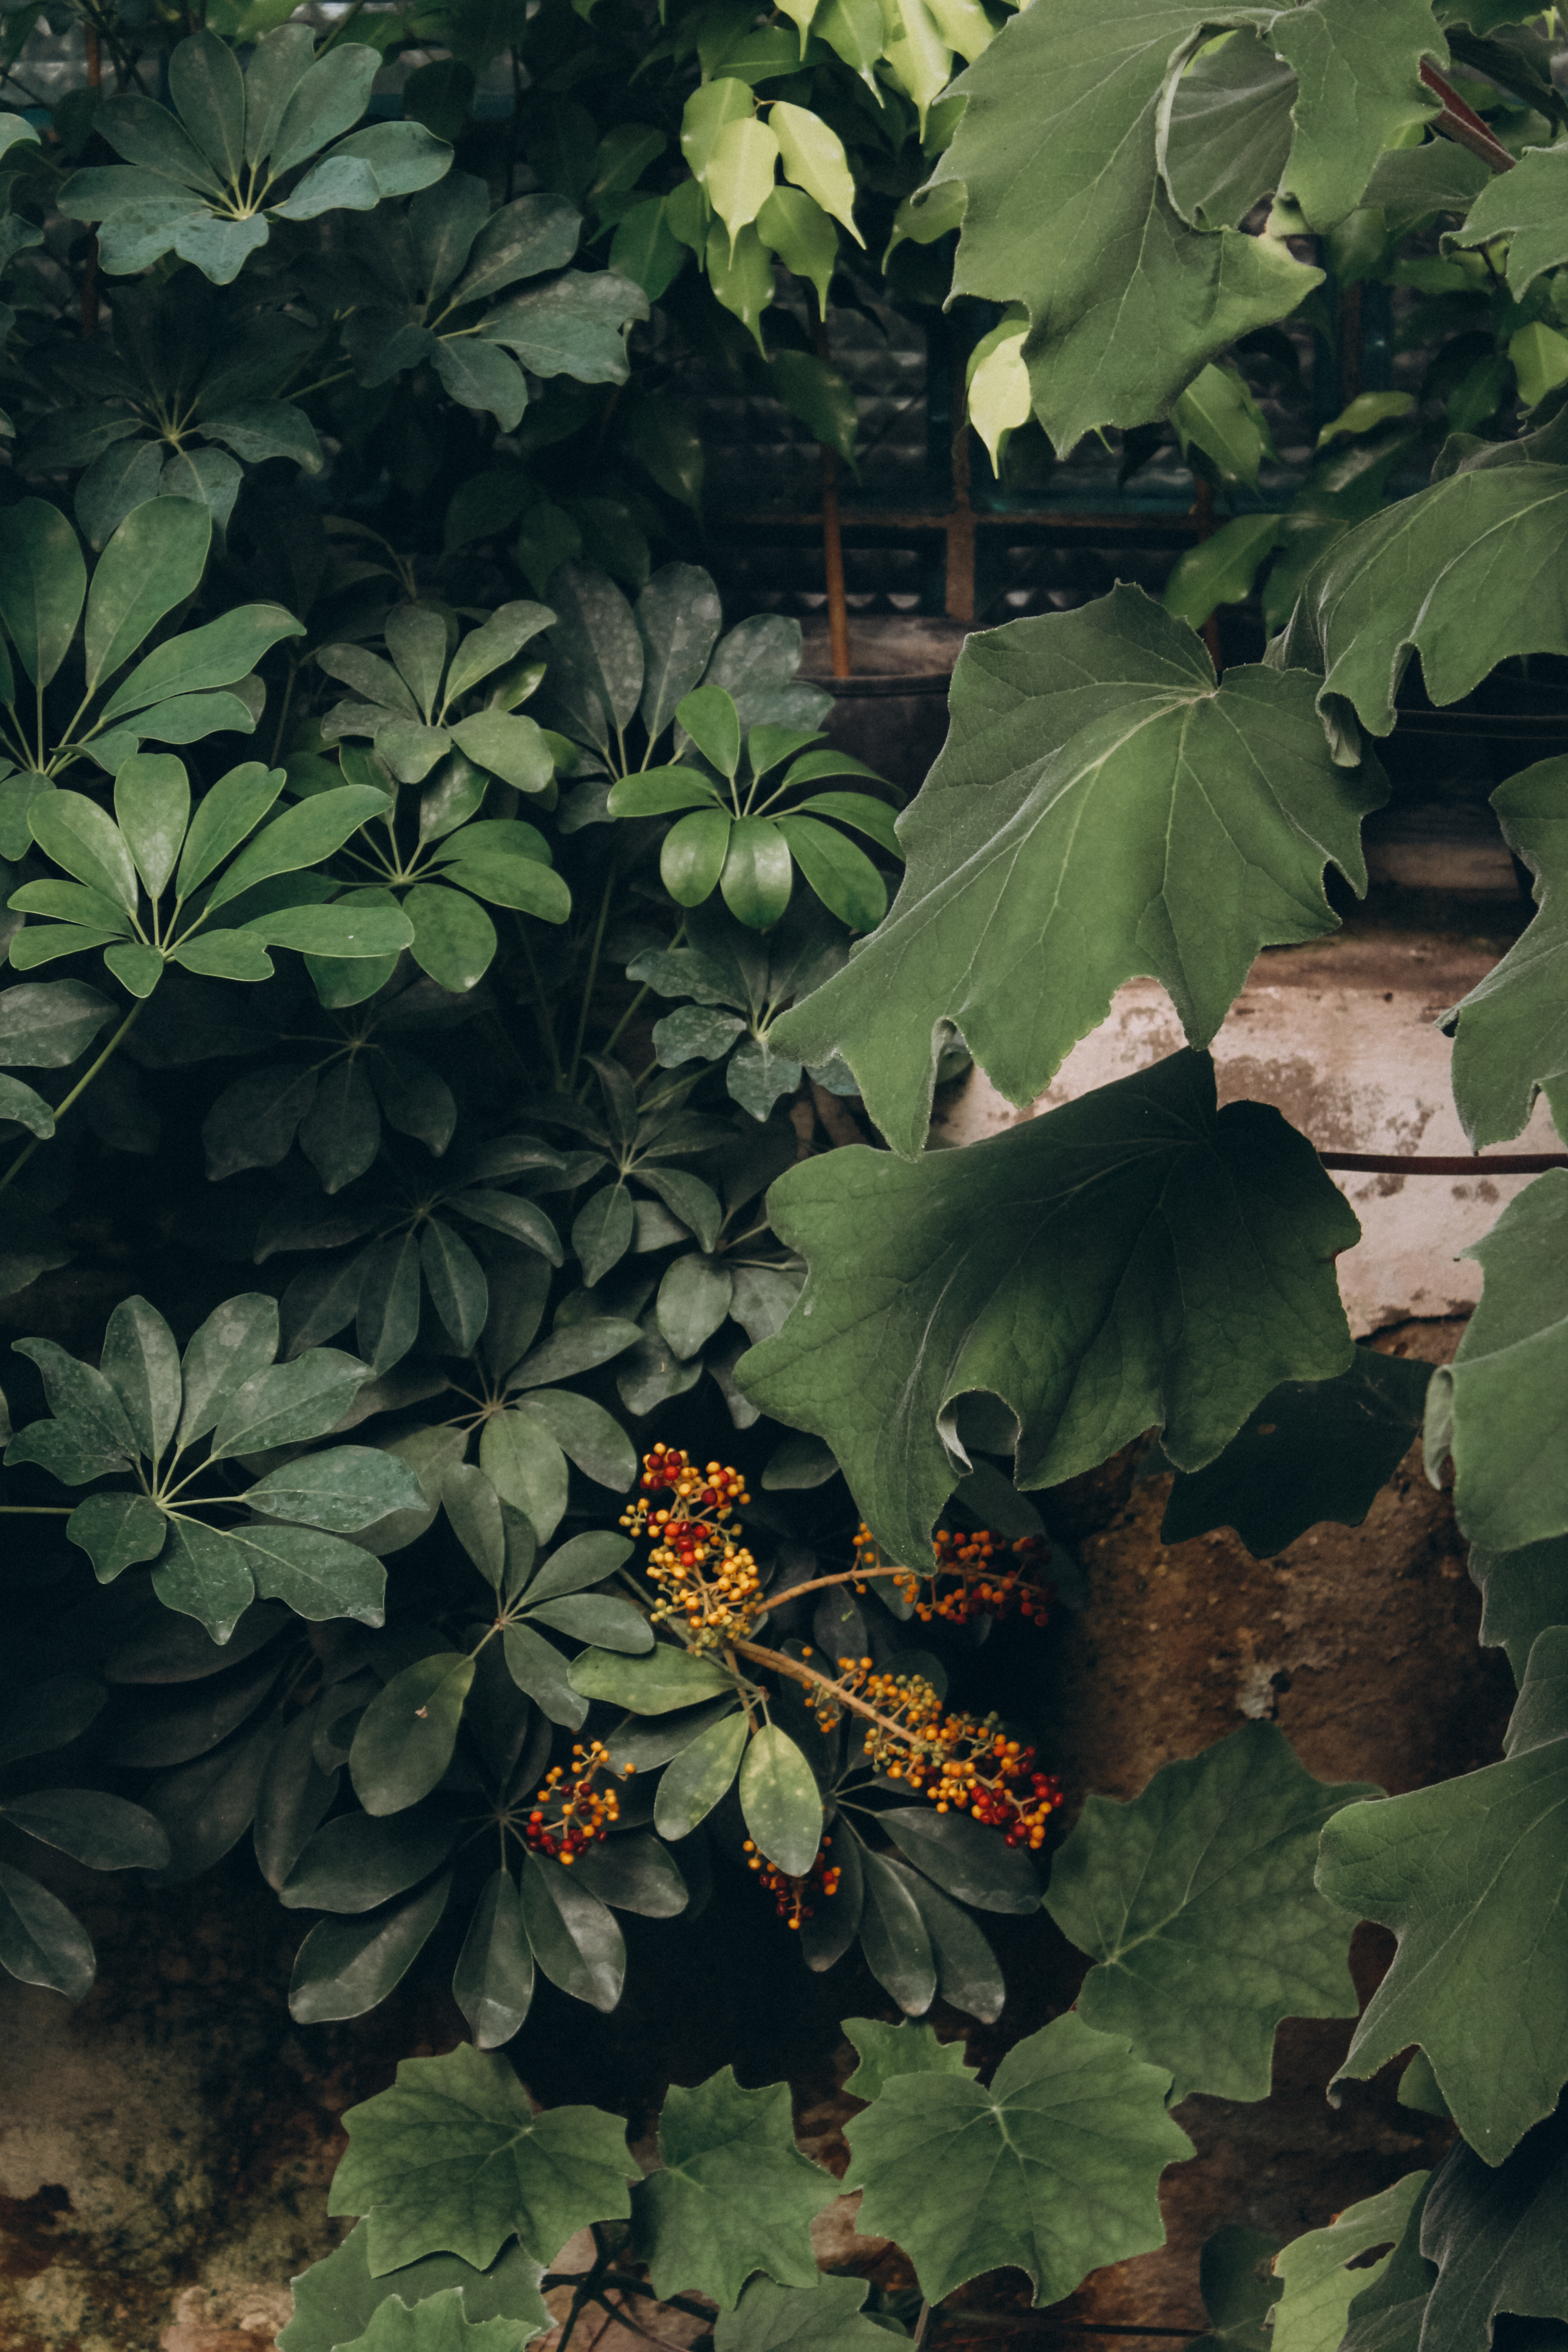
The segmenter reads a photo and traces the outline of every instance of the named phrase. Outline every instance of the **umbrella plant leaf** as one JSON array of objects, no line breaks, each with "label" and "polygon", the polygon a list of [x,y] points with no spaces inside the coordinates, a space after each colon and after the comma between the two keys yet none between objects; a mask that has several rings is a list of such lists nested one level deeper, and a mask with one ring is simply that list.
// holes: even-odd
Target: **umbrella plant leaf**
[{"label": "umbrella plant leaf", "polygon": [[1040,1095],[1071,1046],[1103,1018],[1124,979],[1152,973],[1167,988],[1193,1045],[1212,1039],[1262,946],[1322,937],[1338,927],[1322,887],[1324,865],[1333,861],[1358,890],[1365,887],[1359,824],[1386,796],[1379,770],[1335,768],[1313,713],[1313,680],[1256,667],[1231,667],[1218,685],[1200,640],[1133,586],[1074,612],[1013,623],[967,640],[954,677],[949,742],[898,830],[908,869],[890,916],[848,965],[772,1027],[772,1048],[816,1066],[840,1053],[854,1073],[870,1111],[896,1150],[913,1156],[925,1142],[941,1023],[951,1019],[998,1089],[1020,1107]]},{"label": "umbrella plant leaf", "polygon": [[810,2224],[837,2193],[837,2182],[796,2147],[788,2084],[778,2083],[755,2090],[742,2088],[727,2065],[695,2088],[671,2084],[660,2117],[657,2137],[663,2165],[639,2184],[633,2198],[633,2241],[636,2257],[649,2264],[654,2290],[662,2296],[692,2291],[712,2297],[724,2311],[733,2309],[747,2279],[759,2270],[783,2286],[810,2287],[817,2276]]},{"label": "umbrella plant leaf", "polygon": [[314,2023],[360,2017],[385,1998],[407,1972],[440,1921],[451,1890],[450,1873],[362,1916],[329,1916],[320,1920],[306,1937],[296,1958],[289,1991],[289,2013],[297,2022]]},{"label": "umbrella plant leaf", "polygon": [[932,2304],[979,2273],[1006,2266],[1025,2271],[1034,2286],[1036,2309],[1071,2294],[1089,2271],[1158,2246],[1164,2240],[1156,2189],[1164,2166],[1190,2157],[1192,2146],[1165,2111],[1168,2075],[1130,2055],[1123,2040],[1099,2033],[1069,2011],[1009,2051],[988,2087],[966,2074],[905,2074],[887,2083],[874,2105],[844,2126],[853,2158],[845,2183],[864,2190],[857,2228],[866,2235],[895,2231]]},{"label": "umbrella plant leaf", "polygon": [[1353,1920],[1319,1894],[1313,1881],[1320,1832],[1338,1810],[1382,1792],[1362,1783],[1323,1785],[1305,1770],[1275,1725],[1250,1723],[1193,1758],[1162,1766],[1137,1798],[1124,1804],[1092,1794],[1053,1864],[1045,1906],[1066,1936],[1094,1960],[1076,2005],[1086,2024],[1127,2039],[1135,2054],[1173,2073],[1173,2100],[1197,2090],[1246,2101],[1268,2096],[1276,2026],[1282,2017],[1354,2017],[1359,2005],[1347,1962]]},{"label": "umbrella plant leaf", "polygon": [[1029,1488],[1070,1477],[1163,1420],[1166,1454],[1183,1468],[1202,1468],[1281,1378],[1330,1379],[1350,1361],[1351,1345],[1331,1263],[1360,1229],[1309,1146],[1270,1108],[1247,1103],[1215,1112],[1212,1066],[1201,1055],[1183,1053],[989,1140],[909,1162],[864,1148],[840,1149],[792,1169],[768,1194],[774,1231],[813,1268],[784,1330],[742,1358],[737,1376],[762,1409],[827,1439],[863,1512],[893,1559],[928,1558],[928,1530],[959,1473],[938,1426],[952,1400],[970,1391],[991,1391],[1018,1415],[1017,1482]]},{"label": "umbrella plant leaf", "polygon": [[371,1702],[356,1731],[350,1752],[350,1770],[355,1791],[369,1815],[393,1815],[415,1803],[437,1785],[451,1759],[476,1665],[473,1655],[442,1652],[418,1660],[395,1675]]}]

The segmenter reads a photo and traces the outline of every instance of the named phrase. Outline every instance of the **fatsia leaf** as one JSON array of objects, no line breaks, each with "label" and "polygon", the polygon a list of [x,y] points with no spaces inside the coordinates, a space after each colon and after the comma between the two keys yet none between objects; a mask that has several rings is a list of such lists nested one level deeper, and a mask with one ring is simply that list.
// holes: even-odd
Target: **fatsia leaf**
[{"label": "fatsia leaf", "polygon": [[1275,2305],[1271,2341],[1277,2352],[1337,2352],[1353,2300],[1376,2283],[1391,2258],[1387,2255],[1367,2266],[1364,2259],[1370,2251],[1401,2237],[1412,2209],[1429,2178],[1419,2170],[1407,2175],[1382,2193],[1348,2207],[1326,2227],[1305,2234],[1282,2249],[1275,2259],[1275,2273],[1282,2284]]},{"label": "fatsia leaf", "polygon": [[1362,2080],[1403,2049],[1418,2042],[1466,2138],[1490,2166],[1500,2164],[1531,2126],[1553,2111],[1568,2072],[1568,2023],[1558,1991],[1568,1959],[1568,1925],[1556,1892],[1568,1867],[1568,1627],[1556,1626],[1537,1638],[1509,1730],[1505,1760],[1428,1789],[1348,1808],[1324,1827],[1318,1884],[1332,1904],[1394,1929],[1399,1947],[1352,2041],[1341,2076]]},{"label": "fatsia leaf", "polygon": [[1168,78],[1218,23],[1265,23],[1275,12],[1145,0],[1108,12],[1095,0],[1069,0],[1044,17],[1027,11],[1013,20],[956,85],[967,102],[933,184],[962,183],[968,195],[954,280],[956,291],[1005,303],[1024,300],[1034,324],[1026,350],[1039,416],[1062,455],[1095,425],[1134,425],[1164,413],[1197,370],[1241,334],[1288,314],[1317,280],[1274,241],[1191,230],[1172,205],[1159,174],[1155,132]]},{"label": "fatsia leaf", "polygon": [[1558,588],[1555,566],[1568,506],[1568,467],[1524,463],[1467,467],[1384,509],[1335,541],[1309,573],[1289,625],[1269,651],[1271,661],[1320,673],[1319,704],[1331,729],[1343,735],[1347,709],[1374,735],[1387,735],[1395,722],[1395,699],[1412,652],[1419,652],[1426,691],[1435,704],[1445,705],[1469,692],[1501,661],[1515,655],[1568,652],[1568,605]]},{"label": "fatsia leaf", "polygon": [[904,2018],[896,2026],[868,2019],[843,2020],[843,2032],[860,2056],[858,2064],[843,2084],[844,2092],[870,2105],[878,2098],[889,2082],[904,2074],[975,2074],[978,2070],[967,2066],[962,2041],[942,2042],[931,2026]]},{"label": "fatsia leaf", "polygon": [[452,2255],[433,2255],[395,2271],[386,2282],[372,2276],[369,2264],[369,2226],[361,2221],[336,2250],[293,2282],[294,2315],[279,2339],[284,2352],[332,2352],[362,2333],[377,2308],[392,2290],[407,2305],[460,2287],[465,2314],[473,2321],[502,2316],[544,2333],[551,2321],[538,2287],[544,2270],[514,2244],[483,2272]]},{"label": "fatsia leaf", "polygon": [[950,1018],[995,1085],[1015,1104],[1035,1098],[1075,1042],[1103,1019],[1121,982],[1145,972],[1164,982],[1194,1045],[1211,1040],[1262,945],[1319,938],[1337,927],[1322,884],[1327,861],[1364,887],[1359,821],[1385,796],[1378,771],[1335,769],[1313,717],[1312,679],[1233,667],[1218,686],[1200,641],[1134,586],[1075,612],[1009,624],[967,642],[954,677],[952,731],[941,759],[898,828],[909,867],[889,919],[848,965],[773,1027],[772,1047],[812,1066],[841,1054],[894,1148],[913,1155],[925,1144],[941,1022]]},{"label": "fatsia leaf", "polygon": [[627,2150],[622,2121],[588,2106],[563,2106],[534,2115],[522,2086],[506,2061],[462,2044],[444,2056],[401,2061],[394,2086],[344,2115],[350,2145],[333,2180],[329,2210],[369,2216],[369,2266],[375,2278],[426,2254],[450,2252],[484,2269],[515,2231],[525,2253],[541,2263],[550,2263],[573,2232],[596,2221],[624,2219],[631,2210],[627,2184],[641,2176]]},{"label": "fatsia leaf", "polygon": [[1306,1143],[1266,1106],[1239,1103],[1216,1113],[1212,1066],[1204,1056],[1184,1053],[990,1140],[906,1163],[864,1148],[842,1149],[793,1169],[768,1194],[774,1229],[813,1269],[784,1330],[742,1358],[737,1373],[749,1396],[780,1419],[824,1436],[843,1466],[862,1511],[894,1559],[927,1557],[929,1528],[959,1473],[940,1433],[950,1402],[970,1391],[992,1391],[1018,1415],[1017,1482],[1029,1488],[1070,1477],[1163,1420],[1166,1454],[1183,1468],[1203,1467],[1280,1378],[1330,1378],[1346,1365],[1352,1349],[1332,1270],[1333,1255],[1355,1242],[1356,1222]]},{"label": "fatsia leaf", "polygon": [[1452,234],[1451,244],[1462,247],[1481,247],[1502,236],[1509,239],[1506,265],[1507,282],[1516,302],[1521,302],[1536,277],[1568,259],[1568,243],[1564,243],[1564,155],[1552,149],[1530,148],[1518,160],[1514,170],[1484,184],[1469,210],[1463,226]]},{"label": "fatsia leaf", "polygon": [[[1421,2221],[1420,2253],[1439,2266],[1427,2305],[1426,2341],[1461,2352],[1487,2352],[1494,2315],[1506,2313],[1562,2322],[1568,2317],[1568,2244],[1561,2221],[1568,2186],[1568,2112],[1538,2124],[1503,2164],[1492,2169],[1474,2149],[1457,2145],[1431,2180]],[[1537,2341],[1549,2342],[1555,2331],[1547,2331]]]},{"label": "fatsia leaf", "polygon": [[379,2305],[365,2332],[345,2352],[522,2352],[538,2331],[528,2325],[499,2315],[477,2322],[468,2319],[463,2288],[454,2287],[430,2294],[411,2306],[395,2292]]},{"label": "fatsia leaf", "polygon": [[1491,800],[1509,845],[1532,870],[1539,909],[1525,934],[1460,1003],[1441,1017],[1439,1025],[1455,1038],[1452,1075],[1455,1100],[1467,1134],[1475,1149],[1518,1136],[1529,1119],[1538,1089],[1544,1092],[1560,1133],[1568,1133],[1568,1028],[1561,974],[1568,941],[1568,759],[1557,758],[1531,765],[1500,787]]},{"label": "fatsia leaf", "polygon": [[1166,1543],[1183,1541],[1218,1527],[1231,1526],[1257,1558],[1277,1554],[1312,1526],[1325,1520],[1359,1526],[1420,1430],[1431,1365],[1357,1347],[1351,1368],[1333,1381],[1284,1383],[1264,1398],[1231,1443],[1203,1471],[1177,1475],[1160,1532]]},{"label": "fatsia leaf", "polygon": [[1353,2016],[1359,2005],[1347,1962],[1353,1921],[1324,1899],[1312,1882],[1323,1822],[1347,1804],[1382,1793],[1365,1784],[1322,1785],[1304,1769],[1277,1726],[1256,1721],[1189,1759],[1163,1766],[1138,1798],[1124,1805],[1093,1794],[1054,1862],[1045,1906],[1065,1934],[1095,1961],[1078,1997],[1077,2011],[1090,2026],[1128,2038],[1134,2053],[1172,2072],[1175,2101],[1196,2090],[1243,2100],[1268,2096],[1276,2025],[1283,2016]]},{"label": "fatsia leaf", "polygon": [[670,2086],[660,2118],[657,2137],[663,2164],[639,2185],[633,2200],[634,2246],[638,2259],[648,2262],[654,2289],[661,2296],[695,2289],[730,2311],[753,2272],[762,2271],[783,2286],[810,2287],[817,2279],[810,2221],[837,2195],[837,2181],[800,2154],[795,2144],[789,2087],[780,2082],[758,2090],[744,2089],[728,2065],[695,2087]]},{"label": "fatsia leaf", "polygon": [[1450,1365],[1436,1368],[1427,1390],[1425,1441],[1428,1473],[1437,1478],[1446,1460],[1453,1463],[1455,1509],[1463,1532],[1490,1551],[1513,1551],[1568,1530],[1568,1468],[1560,1444],[1563,1366],[1568,1362],[1568,1170],[1553,1169],[1540,1176],[1509,1203],[1488,1235],[1461,1254],[1480,1262],[1484,1291]]},{"label": "fatsia leaf", "polygon": [[1165,2165],[1191,2156],[1191,2144],[1166,2113],[1166,2074],[1129,2055],[1125,2042],[1094,2032],[1070,2011],[1013,2047],[987,2087],[966,2074],[911,2073],[888,2082],[874,2105],[844,2126],[854,2158],[844,2185],[865,2191],[856,2226],[866,2235],[896,2231],[932,2304],[984,2270],[1014,2266],[1029,2274],[1038,2308],[1071,2294],[1089,2271],[1163,2243],[1156,2186]]}]

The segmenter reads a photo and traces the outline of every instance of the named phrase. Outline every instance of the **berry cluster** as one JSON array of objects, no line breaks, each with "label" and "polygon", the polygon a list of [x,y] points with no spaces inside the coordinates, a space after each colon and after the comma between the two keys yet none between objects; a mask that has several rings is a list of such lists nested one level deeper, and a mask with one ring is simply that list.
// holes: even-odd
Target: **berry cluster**
[{"label": "berry cluster", "polygon": [[570,1768],[556,1766],[549,1771],[523,1829],[524,1843],[532,1849],[569,1865],[592,1843],[606,1837],[620,1815],[619,1797],[613,1789],[595,1786],[599,1775],[612,1770],[609,1754],[602,1743],[595,1739],[589,1745],[574,1744]]},{"label": "berry cluster", "polygon": [[1034,1770],[1036,1750],[1005,1736],[995,1715],[981,1718],[957,1712],[947,1714],[935,1687],[921,1675],[878,1673],[871,1657],[840,1659],[839,1689],[875,1707],[879,1719],[864,1732],[863,1753],[890,1780],[902,1781],[934,1803],[939,1812],[962,1811],[984,1825],[1002,1831],[1008,1845],[1036,1850],[1044,1843],[1046,1819],[1062,1804],[1061,1784],[1056,1776]]},{"label": "berry cluster", "polygon": [[902,1597],[924,1623],[937,1619],[957,1624],[980,1615],[1003,1616],[1015,1608],[1024,1620],[1042,1627],[1049,1622],[1052,1588],[1043,1574],[1050,1547],[1033,1536],[1011,1542],[993,1530],[963,1531],[937,1529],[932,1539],[937,1565],[925,1573],[886,1564],[869,1528],[862,1522],[853,1540],[854,1567],[863,1575],[889,1575]]},{"label": "berry cluster", "polygon": [[[735,1507],[750,1501],[740,1472],[714,1461],[695,1468],[686,1452],[660,1444],[644,1457],[640,1496],[622,1517],[621,1525],[632,1536],[651,1535],[655,1544],[645,1570],[663,1596],[652,1613],[654,1623],[680,1617],[688,1650],[711,1650],[749,1637],[762,1611],[762,1581],[752,1552],[737,1541],[738,1528],[728,1524]],[[668,1493],[671,1501],[655,1508],[652,1497]]]},{"label": "berry cluster", "polygon": [[831,1898],[837,1893],[841,1874],[841,1865],[827,1861],[831,1838],[824,1838],[809,1873],[801,1878],[788,1875],[762,1855],[749,1838],[743,1842],[749,1870],[759,1874],[760,1883],[774,1896],[778,1914],[797,1932],[804,1920],[815,1916],[811,1895]]}]

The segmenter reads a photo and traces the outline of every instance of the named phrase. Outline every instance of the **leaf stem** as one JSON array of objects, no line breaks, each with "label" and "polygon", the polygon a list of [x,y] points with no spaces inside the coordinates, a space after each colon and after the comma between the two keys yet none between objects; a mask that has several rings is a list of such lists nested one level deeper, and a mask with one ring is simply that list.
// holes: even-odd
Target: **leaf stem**
[{"label": "leaf stem", "polygon": [[591,1001],[614,884],[613,871],[606,879],[594,931],[583,990],[570,1066],[562,1090],[569,1094],[575,1092],[579,1066],[581,1059]]}]

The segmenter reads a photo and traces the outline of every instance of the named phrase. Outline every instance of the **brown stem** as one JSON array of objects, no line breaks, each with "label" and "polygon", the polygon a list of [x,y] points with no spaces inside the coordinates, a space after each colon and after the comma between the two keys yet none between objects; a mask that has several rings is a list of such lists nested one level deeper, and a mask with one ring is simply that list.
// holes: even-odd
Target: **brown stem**
[{"label": "brown stem", "polygon": [[1568,1154],[1558,1153],[1413,1157],[1348,1152],[1320,1151],[1318,1157],[1324,1169],[1409,1175],[1444,1176],[1532,1174],[1568,1166]]},{"label": "brown stem", "polygon": [[930,1745],[889,1721],[867,1703],[842,1689],[836,1682],[783,1654],[751,1642],[738,1640],[732,1645],[736,1654],[754,1663],[772,1669],[811,1689],[819,1689],[831,1697],[834,1706],[842,1706],[894,1736],[923,1748]]},{"label": "brown stem", "polygon": [[1423,60],[1418,70],[1421,81],[1442,101],[1442,111],[1436,119],[1434,126],[1438,131],[1479,156],[1497,173],[1513,169],[1516,160],[1491,132],[1486,124],[1427,60]]},{"label": "brown stem", "polygon": [[[824,554],[832,672],[834,678],[847,678],[852,675],[839,506],[835,452],[824,444],[821,447],[821,491]],[[831,362],[824,317],[819,309],[813,333],[817,355],[825,364]]]}]

